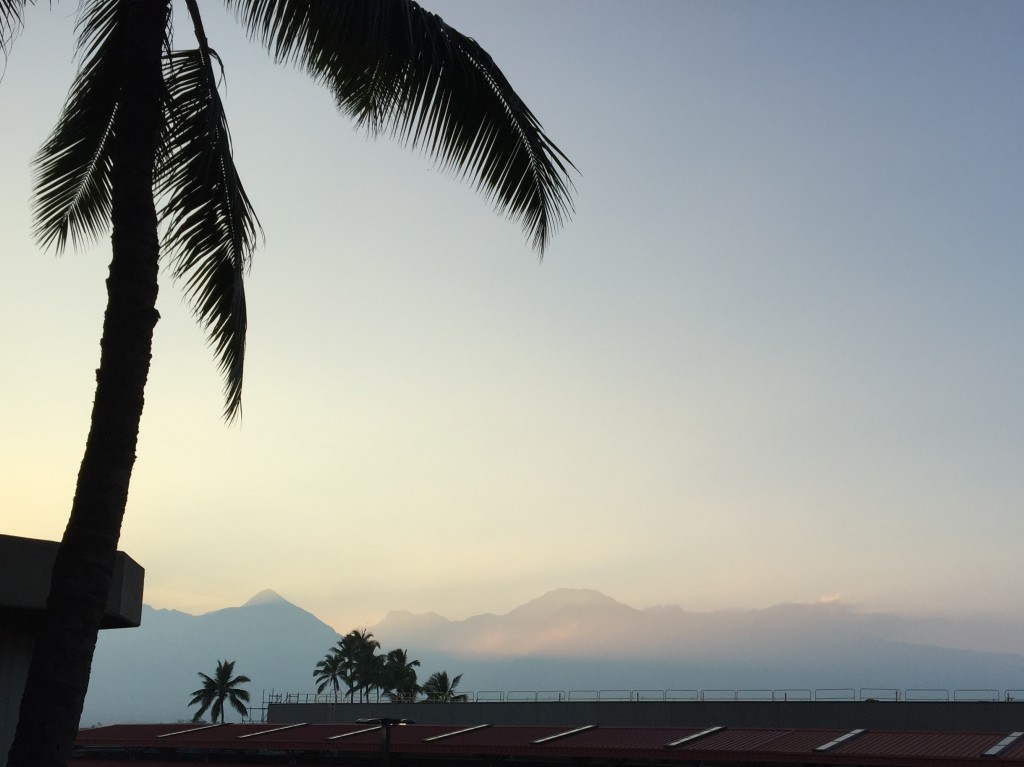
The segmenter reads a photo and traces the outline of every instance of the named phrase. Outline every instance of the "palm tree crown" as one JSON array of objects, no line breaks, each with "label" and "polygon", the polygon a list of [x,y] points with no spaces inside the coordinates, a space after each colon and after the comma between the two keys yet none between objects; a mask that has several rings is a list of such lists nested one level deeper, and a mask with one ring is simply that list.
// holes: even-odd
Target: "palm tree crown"
[{"label": "palm tree crown", "polygon": [[467,695],[454,692],[461,681],[462,673],[450,679],[446,671],[440,671],[432,674],[423,685],[421,690],[426,696],[426,702],[438,702],[442,703],[457,702],[463,702],[467,700]]},{"label": "palm tree crown", "polygon": [[342,683],[348,684],[349,677],[346,670],[343,657],[335,650],[326,654],[324,658],[317,663],[313,673],[316,682],[318,682],[317,693],[321,693],[330,686],[336,697]]},{"label": "palm tree crown", "polygon": [[[224,4],[277,61],[296,65],[329,88],[340,110],[373,135],[385,134],[433,156],[442,167],[471,180],[498,211],[520,222],[540,253],[572,209],[568,159],[546,136],[538,122],[482,47],[409,0],[224,0]],[[204,326],[225,381],[225,416],[231,420],[240,414],[247,316],[243,282],[261,229],[235,166],[227,120],[217,88],[219,56],[207,41],[197,0],[185,0],[198,43],[196,49],[174,50],[169,12],[163,33],[162,118],[153,185],[163,227],[162,248],[172,276],[182,283],[197,320]],[[126,52],[130,0],[82,0],[78,29],[83,61],[55,129],[38,154],[35,197],[36,236],[43,245],[61,252],[70,241],[76,248],[103,235],[111,221],[116,114],[125,99],[122,62]],[[0,0],[0,51],[6,51],[28,0]]]},{"label": "palm tree crown", "polygon": [[417,679],[416,667],[420,667],[420,661],[416,659],[409,660],[407,649],[396,649],[387,653],[382,676],[383,680],[382,687],[393,702],[413,702],[420,691]]},{"label": "palm tree crown", "polygon": [[218,719],[223,723],[225,718],[225,701],[244,717],[247,713],[246,705],[249,701],[249,693],[238,686],[252,682],[249,678],[243,675],[233,677],[235,661],[219,661],[213,678],[199,671],[199,675],[202,680],[202,687],[194,691],[189,706],[200,705],[192,721],[199,721],[207,710],[210,709],[212,722],[216,723]]}]

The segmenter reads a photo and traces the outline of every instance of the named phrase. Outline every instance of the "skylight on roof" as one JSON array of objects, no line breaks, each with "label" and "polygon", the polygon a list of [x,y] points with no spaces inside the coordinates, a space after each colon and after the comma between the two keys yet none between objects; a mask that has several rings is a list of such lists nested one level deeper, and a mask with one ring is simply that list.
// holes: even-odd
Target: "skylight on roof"
[{"label": "skylight on roof", "polygon": [[866,731],[864,728],[852,730],[826,743],[816,747],[815,751],[821,752],[828,751],[844,743]]},{"label": "skylight on roof", "polygon": [[988,757],[998,756],[1012,745],[1024,735],[1023,731],[1018,731],[1010,734],[1005,737],[996,744],[984,752],[981,756]]},{"label": "skylight on roof", "polygon": [[725,726],[714,726],[671,742],[664,745],[665,748],[673,748],[705,737],[725,729]]}]

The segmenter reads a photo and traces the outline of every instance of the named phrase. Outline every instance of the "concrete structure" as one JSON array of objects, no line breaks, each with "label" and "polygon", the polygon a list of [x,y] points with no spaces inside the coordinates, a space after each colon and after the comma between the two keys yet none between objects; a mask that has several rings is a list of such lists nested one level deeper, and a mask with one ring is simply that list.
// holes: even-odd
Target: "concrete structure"
[{"label": "concrete structure", "polygon": [[[35,640],[42,622],[50,583],[50,575],[59,545],[55,542],[0,535],[0,767],[4,767],[16,726],[21,698]],[[135,627],[140,624],[141,617],[144,569],[123,553],[118,551],[113,582],[101,628]]]},{"label": "concrete structure", "polygon": [[901,702],[889,701],[713,701],[553,702],[506,702],[430,704],[377,703],[299,704],[271,703],[268,708],[267,724],[280,725],[299,723],[350,723],[362,718],[407,718],[423,724],[461,726],[498,725],[579,727],[589,725],[637,727],[696,727],[852,729],[964,732],[969,731],[1024,731],[1024,702],[932,701]]}]

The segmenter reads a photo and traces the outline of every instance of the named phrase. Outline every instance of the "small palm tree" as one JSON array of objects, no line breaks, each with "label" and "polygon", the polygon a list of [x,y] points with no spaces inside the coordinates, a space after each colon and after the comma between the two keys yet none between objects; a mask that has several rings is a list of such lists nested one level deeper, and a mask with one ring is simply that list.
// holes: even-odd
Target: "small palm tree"
[{"label": "small palm tree", "polygon": [[426,702],[437,702],[441,703],[458,702],[463,702],[467,700],[467,695],[454,692],[461,681],[462,674],[457,675],[450,680],[446,671],[434,672],[422,687],[422,691],[426,696]]},{"label": "small palm tree", "polygon": [[192,721],[199,721],[207,710],[211,710],[211,719],[215,724],[219,718],[223,724],[225,715],[224,704],[225,700],[244,717],[247,713],[246,705],[249,701],[249,693],[238,686],[252,681],[244,675],[233,677],[235,661],[218,661],[215,675],[211,677],[199,671],[203,686],[192,693],[192,699],[188,706],[200,704],[199,708]]},{"label": "small palm tree", "polygon": [[349,680],[343,656],[335,649],[326,654],[324,658],[316,664],[313,675],[318,683],[317,694],[322,693],[327,687],[331,687],[336,701],[342,682],[349,686]]}]

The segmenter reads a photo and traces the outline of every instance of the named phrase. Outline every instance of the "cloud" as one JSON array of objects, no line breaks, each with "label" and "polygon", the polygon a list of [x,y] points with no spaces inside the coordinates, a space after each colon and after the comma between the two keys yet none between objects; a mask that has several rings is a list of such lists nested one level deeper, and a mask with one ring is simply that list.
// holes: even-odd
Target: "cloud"
[{"label": "cloud", "polygon": [[833,594],[827,594],[821,595],[817,601],[817,604],[837,604],[841,602],[841,596],[838,592]]}]

